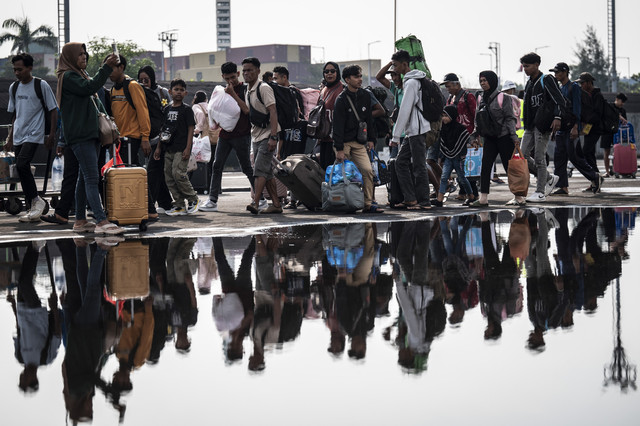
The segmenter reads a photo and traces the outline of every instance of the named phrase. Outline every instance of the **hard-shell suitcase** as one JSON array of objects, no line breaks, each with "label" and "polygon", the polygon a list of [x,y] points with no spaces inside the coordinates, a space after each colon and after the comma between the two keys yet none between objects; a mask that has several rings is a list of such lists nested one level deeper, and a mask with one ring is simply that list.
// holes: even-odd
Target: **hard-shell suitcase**
[{"label": "hard-shell suitcase", "polygon": [[278,180],[286,186],[298,200],[302,202],[309,210],[314,211],[321,209],[322,203],[321,185],[324,179],[324,174],[319,164],[307,155],[303,154],[294,154],[279,162],[274,167],[274,172]]},{"label": "hard-shell suitcase", "polygon": [[[145,231],[147,227],[148,217],[148,203],[147,172],[145,168],[130,166],[123,164],[115,164],[117,165],[106,170],[104,175],[105,183],[105,208],[108,220],[119,225],[139,225],[140,231]],[[132,158],[130,152],[128,158]],[[129,143],[129,150],[132,148]]]},{"label": "hard-shell suitcase", "polygon": [[426,62],[424,52],[421,41],[415,35],[410,35],[395,42],[395,46],[397,50],[406,50],[410,56],[410,60],[409,64],[411,69],[417,69],[425,72],[428,78],[432,77]]},{"label": "hard-shell suitcase", "polygon": [[107,265],[107,275],[108,291],[110,296],[113,300],[117,300],[137,298],[145,298],[149,293],[149,247],[139,240],[129,240],[120,243],[109,250],[106,261]]},{"label": "hard-shell suitcase", "polygon": [[193,189],[198,193],[207,195],[210,187],[210,178],[209,174],[208,163],[198,162],[196,170],[192,172],[190,179]]},{"label": "hard-shell suitcase", "polygon": [[613,170],[616,177],[620,177],[620,175],[631,175],[635,177],[637,170],[637,153],[635,144],[625,143],[614,144]]},{"label": "hard-shell suitcase", "polygon": [[[277,196],[281,201],[286,200],[288,193],[287,187],[281,182],[277,179],[275,179],[276,186]],[[271,198],[266,187],[263,190],[263,198],[270,200]],[[250,157],[252,168],[254,165],[254,161],[253,152],[251,152]],[[253,188],[251,188],[251,196],[253,199],[254,193]],[[275,161],[275,156],[273,161],[272,159],[272,165]]]}]

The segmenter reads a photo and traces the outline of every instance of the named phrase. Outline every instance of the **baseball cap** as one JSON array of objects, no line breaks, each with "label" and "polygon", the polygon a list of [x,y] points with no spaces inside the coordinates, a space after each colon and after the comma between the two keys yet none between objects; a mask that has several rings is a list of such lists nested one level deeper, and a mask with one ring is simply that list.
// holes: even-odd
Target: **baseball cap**
[{"label": "baseball cap", "polygon": [[581,83],[582,82],[594,82],[595,80],[595,78],[588,72],[585,72],[581,73],[577,81],[577,82]]},{"label": "baseball cap", "polygon": [[387,70],[385,74],[393,73],[397,73],[396,72],[393,65],[391,65],[388,70]]},{"label": "baseball cap", "polygon": [[512,81],[508,80],[505,80],[502,85],[501,91],[505,91],[511,89],[515,89],[517,88],[516,84]]},{"label": "baseball cap", "polygon": [[551,72],[556,72],[561,71],[568,72],[570,71],[569,67],[566,63],[562,62],[560,62],[556,64],[555,67],[549,70]]},{"label": "baseball cap", "polygon": [[443,85],[448,82],[459,83],[459,81],[458,76],[454,73],[449,73],[445,75],[443,80],[441,84],[440,82],[440,85]]}]

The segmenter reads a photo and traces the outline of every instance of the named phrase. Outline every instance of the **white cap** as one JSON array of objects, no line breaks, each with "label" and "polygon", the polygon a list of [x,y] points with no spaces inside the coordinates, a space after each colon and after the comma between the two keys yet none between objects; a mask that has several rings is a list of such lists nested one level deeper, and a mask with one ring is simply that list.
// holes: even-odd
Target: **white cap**
[{"label": "white cap", "polygon": [[503,82],[501,91],[505,91],[511,89],[515,89],[517,88],[516,84],[513,81],[507,80]]}]

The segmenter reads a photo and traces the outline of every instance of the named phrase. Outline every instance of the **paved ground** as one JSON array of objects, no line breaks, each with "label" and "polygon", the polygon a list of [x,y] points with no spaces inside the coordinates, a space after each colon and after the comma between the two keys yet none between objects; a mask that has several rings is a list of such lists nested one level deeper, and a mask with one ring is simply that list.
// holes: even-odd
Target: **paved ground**
[{"label": "paved ground", "polygon": [[[461,206],[459,201],[449,200],[443,208],[433,208],[429,211],[412,212],[386,209],[384,214],[365,214],[359,213],[351,215],[342,214],[314,213],[302,208],[279,215],[261,215],[255,216],[244,210],[250,199],[248,180],[241,173],[225,173],[223,180],[223,193],[218,200],[219,212],[215,213],[200,212],[187,216],[174,217],[162,216],[160,221],[149,225],[146,235],[152,236],[221,235],[229,236],[250,234],[260,230],[275,227],[288,227],[302,224],[334,222],[411,220],[433,216],[454,215],[476,210]],[[570,195],[562,197],[556,196],[548,197],[546,203],[529,204],[533,207],[587,206],[640,206],[640,179],[606,179],[601,194],[584,193],[580,191],[590,183],[576,172],[570,180]],[[71,225],[53,225],[42,222],[29,224],[18,223],[18,217],[0,211],[0,243],[19,240],[66,238],[76,236]],[[508,209],[503,205],[512,197],[506,185],[492,184],[489,199],[491,209]],[[376,191],[376,198],[382,206],[388,200],[385,187],[379,187]],[[136,227],[128,228],[127,236],[135,237],[141,235]],[[202,200],[206,200],[207,195],[199,195]]]}]

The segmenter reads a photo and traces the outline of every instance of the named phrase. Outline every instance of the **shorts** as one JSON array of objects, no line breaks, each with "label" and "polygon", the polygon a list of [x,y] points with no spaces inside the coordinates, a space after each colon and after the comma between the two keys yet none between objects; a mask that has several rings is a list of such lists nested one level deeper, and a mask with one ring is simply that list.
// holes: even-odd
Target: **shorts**
[{"label": "shorts", "polygon": [[269,180],[274,177],[272,167],[272,160],[276,151],[269,151],[268,146],[269,138],[268,138],[252,143],[252,147],[254,155],[254,177],[263,177]]},{"label": "shorts", "polygon": [[603,149],[610,149],[613,145],[613,135],[602,135],[600,139],[600,147]]}]

